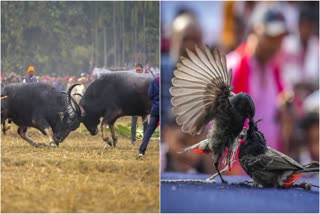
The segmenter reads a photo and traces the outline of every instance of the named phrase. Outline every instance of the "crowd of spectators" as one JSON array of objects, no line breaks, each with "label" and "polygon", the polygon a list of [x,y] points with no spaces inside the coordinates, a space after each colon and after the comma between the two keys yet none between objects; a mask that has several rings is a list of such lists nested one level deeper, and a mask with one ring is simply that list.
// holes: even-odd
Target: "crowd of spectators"
[{"label": "crowd of spectators", "polygon": [[[37,75],[37,71],[35,71],[34,76],[37,82],[40,82],[50,84],[55,88],[60,91],[63,91],[67,89],[70,85],[75,84],[75,83],[84,84],[86,88],[95,80],[97,76],[90,75],[86,73],[81,73],[81,74],[76,76],[76,75],[71,76],[69,75],[63,76],[59,76],[55,73],[48,74],[42,75]],[[8,75],[1,74],[1,84],[4,85],[11,83],[17,83],[22,82],[27,78],[27,74],[24,75],[18,74],[16,72],[12,72]],[[24,73],[26,72],[22,72],[20,73]]]}]

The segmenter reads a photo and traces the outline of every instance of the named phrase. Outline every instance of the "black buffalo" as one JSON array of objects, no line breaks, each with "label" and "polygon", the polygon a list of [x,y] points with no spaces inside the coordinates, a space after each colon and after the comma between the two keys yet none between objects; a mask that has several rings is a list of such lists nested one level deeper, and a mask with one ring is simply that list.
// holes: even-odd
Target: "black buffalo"
[{"label": "black buffalo", "polygon": [[[88,88],[82,97],[79,104],[79,108],[82,112],[78,112],[81,121],[92,135],[95,135],[99,132],[97,127],[100,122],[100,118],[103,117],[101,124],[102,139],[110,145],[116,147],[117,139],[114,129],[114,123],[119,117],[126,116],[146,116],[150,114],[151,104],[150,98],[148,96],[148,87],[153,77],[146,77],[145,75],[141,75],[129,72],[114,72],[116,73],[105,74],[93,82]],[[108,124],[112,136],[112,140],[106,136],[106,127]]]},{"label": "black buffalo", "polygon": [[76,113],[81,110],[74,109],[78,106],[73,106],[74,101],[70,94],[73,87],[70,87],[67,93],[57,91],[55,88],[47,84],[41,83],[34,83],[30,84],[22,83],[16,83],[12,84],[9,84],[4,87],[1,92],[1,122],[3,123],[8,119],[15,123],[18,127],[18,134],[32,146],[46,145],[33,142],[27,135],[27,130],[29,126],[40,130],[43,134],[49,136],[50,146],[58,146],[67,136],[70,132],[78,128],[80,123]]}]

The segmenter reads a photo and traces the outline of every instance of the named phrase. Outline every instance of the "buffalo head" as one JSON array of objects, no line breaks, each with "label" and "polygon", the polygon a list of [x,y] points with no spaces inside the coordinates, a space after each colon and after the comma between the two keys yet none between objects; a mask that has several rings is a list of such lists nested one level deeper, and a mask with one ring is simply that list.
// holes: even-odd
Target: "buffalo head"
[{"label": "buffalo head", "polygon": [[76,130],[80,125],[80,121],[79,114],[80,110],[78,105],[71,95],[71,92],[74,87],[78,85],[79,84],[74,84],[69,88],[67,94],[66,92],[67,98],[67,104],[66,108],[64,112],[59,112],[57,116],[57,122],[55,127],[54,138],[55,142],[59,143],[60,142],[61,142],[67,137],[70,132]]}]

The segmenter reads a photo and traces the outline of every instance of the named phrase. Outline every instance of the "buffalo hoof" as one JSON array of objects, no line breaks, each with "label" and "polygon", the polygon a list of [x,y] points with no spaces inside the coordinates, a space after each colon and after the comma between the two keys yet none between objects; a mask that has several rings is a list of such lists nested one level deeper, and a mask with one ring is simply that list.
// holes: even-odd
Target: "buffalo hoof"
[{"label": "buffalo hoof", "polygon": [[118,137],[114,137],[112,138],[113,140],[113,147],[116,147],[116,145],[118,141]]},{"label": "buffalo hoof", "polygon": [[8,126],[10,127],[3,127],[2,130],[3,134],[6,134],[6,130],[7,131],[12,127]]},{"label": "buffalo hoof", "polygon": [[107,138],[103,139],[109,146],[113,146],[113,142],[111,141],[109,137],[105,137]]},{"label": "buffalo hoof", "polygon": [[113,147],[116,147],[117,141],[118,140],[113,140]]},{"label": "buffalo hoof", "polygon": [[116,147],[117,139],[114,139],[112,140],[108,137],[104,138],[103,139],[105,143],[106,141],[106,144],[112,147]]},{"label": "buffalo hoof", "polygon": [[115,146],[114,142],[108,139],[107,144],[111,146],[111,147],[115,147]]},{"label": "buffalo hoof", "polygon": [[50,145],[50,147],[56,148],[59,147],[59,144],[54,142],[51,142]]}]

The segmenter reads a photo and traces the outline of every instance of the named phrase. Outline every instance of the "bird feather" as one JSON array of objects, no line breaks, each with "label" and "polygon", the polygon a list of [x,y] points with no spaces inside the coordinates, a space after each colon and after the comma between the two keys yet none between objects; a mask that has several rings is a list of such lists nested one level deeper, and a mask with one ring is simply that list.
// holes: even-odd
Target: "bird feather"
[{"label": "bird feather", "polygon": [[214,113],[208,114],[209,110],[218,110],[220,103],[227,103],[221,101],[226,100],[231,96],[231,82],[232,74],[228,73],[225,56],[220,54],[219,50],[210,51],[207,46],[203,52],[199,47],[196,47],[194,52],[187,50],[187,57],[181,57],[174,72],[174,77],[172,80],[173,87],[171,87],[170,92],[172,96],[171,102],[173,106],[173,111],[177,118],[176,120],[178,124],[182,126],[182,130],[192,135],[197,134],[209,121],[214,119]]}]

